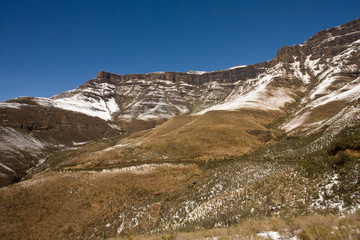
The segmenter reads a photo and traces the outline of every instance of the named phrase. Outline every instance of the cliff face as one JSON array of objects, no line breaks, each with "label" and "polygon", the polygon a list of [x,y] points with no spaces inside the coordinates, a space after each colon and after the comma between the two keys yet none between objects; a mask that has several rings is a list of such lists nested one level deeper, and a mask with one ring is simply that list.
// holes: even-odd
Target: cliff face
[{"label": "cliff face", "polygon": [[170,81],[175,83],[178,82],[184,82],[188,84],[195,85],[201,85],[213,81],[217,81],[223,83],[233,83],[239,80],[244,80],[256,77],[259,74],[263,73],[266,68],[270,66],[268,62],[265,62],[257,64],[232,69],[210,72],[204,72],[198,73],[195,71],[190,71],[185,73],[177,72],[162,72],[158,73],[138,74],[134,74],[120,75],[112,73],[101,71],[97,73],[97,78],[110,83],[116,84],[120,82],[137,79],[143,79],[147,81],[160,80]]},{"label": "cliff face", "polygon": [[277,55],[274,59],[269,61],[233,69],[196,74],[196,72],[191,73],[168,72],[141,74],[132,74],[122,75],[101,71],[97,73],[96,79],[100,79],[114,84],[125,81],[136,79],[143,79],[148,81],[159,80],[163,80],[175,82],[180,82],[182,81],[189,84],[198,85],[213,81],[218,81],[224,83],[233,83],[239,80],[245,80],[253,78],[264,72],[266,68],[272,67],[279,62],[291,63],[295,62],[294,58],[299,58],[305,61],[304,56],[310,56],[310,60],[320,59],[324,60],[333,57],[337,55],[346,49],[348,45],[359,39],[360,18],[340,26],[320,31],[315,35],[300,45],[289,46],[285,45],[278,51]]}]

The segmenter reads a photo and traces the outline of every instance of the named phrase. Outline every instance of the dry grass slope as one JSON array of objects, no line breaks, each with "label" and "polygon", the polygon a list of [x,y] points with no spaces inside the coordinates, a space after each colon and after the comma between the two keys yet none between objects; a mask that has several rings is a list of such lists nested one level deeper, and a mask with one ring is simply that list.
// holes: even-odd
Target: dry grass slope
[{"label": "dry grass slope", "polygon": [[[136,170],[104,172],[50,172],[34,176],[33,179],[0,189],[0,239],[71,239],[79,237],[89,238],[99,225],[104,225],[110,219],[119,219],[113,215],[123,212],[127,208],[132,209],[142,205],[150,203],[163,194],[188,184],[202,174],[195,165],[184,166],[180,165],[163,166],[159,165]],[[140,220],[139,227],[147,228],[155,224],[161,212],[161,205],[156,204],[149,206],[152,221]],[[112,236],[116,235],[117,228],[101,229],[103,236]]]},{"label": "dry grass slope", "polygon": [[[239,156],[267,142],[271,141],[274,137],[270,131],[265,126],[275,120],[281,114],[278,112],[271,112],[251,110],[241,110],[237,111],[212,111],[200,116],[192,117],[192,121],[188,121],[186,124],[174,124],[175,120],[183,122],[182,116],[170,121],[171,125],[165,124],[144,139],[142,146],[145,150],[159,155],[163,154],[169,158],[182,157],[193,157],[201,159],[207,159],[231,156]],[[186,120],[190,120],[187,115]],[[176,129],[171,127],[175,125]]]},{"label": "dry grass slope", "polygon": [[223,228],[218,228],[189,232],[173,232],[158,234],[136,235],[127,235],[126,237],[114,238],[110,238],[110,240],[127,240],[131,239],[136,240],[158,240],[162,239],[185,240],[191,240],[195,239],[200,240],[211,239],[234,240],[254,240],[273,239],[267,236],[267,233],[272,232],[277,232],[282,238],[280,239],[295,239],[295,237],[300,240],[355,240],[360,238],[360,212],[346,215],[340,218],[336,216],[328,215],[320,215],[316,214],[311,216],[303,216],[285,219],[277,217],[265,218],[261,218],[244,222],[231,227]]},{"label": "dry grass slope", "polygon": [[107,146],[103,141],[86,146],[81,152],[77,152],[76,156],[72,156],[64,160],[60,165],[69,169],[100,169],[114,167],[125,166],[136,163],[167,161],[183,161],[224,159],[229,157],[240,156],[267,143],[271,143],[276,140],[275,133],[267,128],[273,121],[284,113],[277,111],[267,111],[244,109],[237,111],[212,111],[200,116],[189,115],[177,116],[162,124],[153,129],[140,131],[125,137],[114,138],[112,142],[107,142]]}]

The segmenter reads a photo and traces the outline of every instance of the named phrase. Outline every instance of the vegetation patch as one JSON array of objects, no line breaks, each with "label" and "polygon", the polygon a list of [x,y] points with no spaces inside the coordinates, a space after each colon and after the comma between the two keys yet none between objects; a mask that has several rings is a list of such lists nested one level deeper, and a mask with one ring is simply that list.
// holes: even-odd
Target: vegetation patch
[{"label": "vegetation patch", "polygon": [[248,240],[249,239],[258,240],[269,239],[273,236],[279,236],[279,239],[317,240],[352,240],[360,238],[360,211],[354,213],[345,215],[341,217],[330,215],[321,215],[317,214],[309,216],[303,216],[288,218],[273,217],[267,218],[262,218],[251,220],[225,228],[218,228],[186,232],[173,232],[157,234],[127,235],[126,237],[110,238],[112,240],[127,240],[131,239],[136,240],[149,240],[172,239],[191,240],[196,239],[200,240],[211,239],[221,239],[225,240],[240,239]]}]

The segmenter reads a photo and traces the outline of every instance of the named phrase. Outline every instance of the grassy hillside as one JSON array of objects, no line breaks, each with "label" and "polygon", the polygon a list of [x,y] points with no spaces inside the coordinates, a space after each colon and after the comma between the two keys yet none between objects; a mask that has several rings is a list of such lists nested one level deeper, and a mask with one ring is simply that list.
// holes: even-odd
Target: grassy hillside
[{"label": "grassy hillside", "polygon": [[225,159],[236,156],[240,156],[265,144],[269,144],[276,141],[277,131],[271,130],[268,126],[283,113],[275,111],[243,110],[240,111],[212,111],[200,116],[187,115],[175,117],[153,129],[140,131],[125,137],[113,138],[113,140],[104,142],[103,140],[90,144],[83,149],[68,157],[62,160],[60,166],[69,170],[83,169],[84,170],[99,169],[119,167],[148,162],[214,160]]},{"label": "grassy hillside", "polygon": [[[0,238],[9,239],[50,239],[74,239],[78,238],[97,239],[126,236],[144,236],[171,237],[175,234],[197,234],[205,229],[224,228],[231,232],[234,226],[245,226],[253,221],[263,221],[264,228],[255,231],[282,230],[270,228],[266,223],[275,218],[283,222],[284,230],[293,226],[288,219],[299,219],[316,214],[337,214],[347,211],[354,211],[360,204],[360,164],[359,160],[360,132],[358,127],[344,129],[340,134],[332,136],[330,143],[323,144],[321,133],[304,137],[285,137],[270,128],[276,125],[273,121],[279,113],[243,111],[239,112],[211,112],[202,116],[191,116],[177,117],[154,129],[141,131],[130,135],[95,141],[79,149],[62,152],[50,156],[43,165],[32,171],[28,180],[0,189]],[[185,141],[195,144],[203,138],[205,148],[200,146],[197,153],[183,158],[170,158],[171,154],[178,154],[186,149]],[[159,155],[165,148],[167,141],[183,147],[167,150],[168,158]],[[304,230],[309,236],[319,230],[304,226],[295,229],[297,234]],[[237,146],[241,149],[242,140],[251,151],[230,151]],[[225,143],[229,146],[229,154],[218,158],[216,154],[226,149]],[[264,141],[263,132],[271,134],[271,139]],[[358,229],[357,221],[351,228]],[[146,155],[151,151],[154,155]]]}]

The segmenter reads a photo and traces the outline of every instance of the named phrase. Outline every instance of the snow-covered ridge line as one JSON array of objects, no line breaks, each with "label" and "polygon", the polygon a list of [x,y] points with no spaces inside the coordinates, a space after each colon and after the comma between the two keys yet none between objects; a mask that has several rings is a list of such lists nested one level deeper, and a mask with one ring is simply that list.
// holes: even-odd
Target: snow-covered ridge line
[{"label": "snow-covered ridge line", "polygon": [[[111,77],[112,73],[103,72],[99,72],[98,78],[75,89],[57,95],[49,99],[45,98],[35,98],[35,102],[40,105],[48,107],[54,107],[62,109],[82,113],[91,116],[100,118],[106,121],[115,120],[112,118],[116,116],[128,121],[135,119],[143,120],[158,119],[169,119],[174,116],[180,114],[185,114],[190,111],[187,103],[196,93],[199,86],[191,84],[187,84],[182,81],[178,85],[171,81],[163,79],[155,79],[151,81],[147,81],[144,79],[130,79],[117,85],[101,81],[102,77],[107,78]],[[204,89],[204,93],[210,95],[201,100],[212,101],[211,98],[217,98],[216,94],[220,94],[221,88],[225,88],[229,85],[231,88],[232,83],[218,85],[214,84],[209,85],[205,83],[207,89],[215,89],[220,93],[211,93]],[[121,106],[116,102],[115,98],[119,99],[119,96],[130,99],[132,96],[131,102],[127,102]],[[185,74],[191,74],[202,75],[210,72],[202,71],[190,71]],[[163,74],[167,72],[156,72],[152,74]],[[183,96],[182,92],[187,92],[187,96]]]},{"label": "snow-covered ridge line", "polygon": [[21,107],[28,106],[30,105],[22,103],[10,102],[0,102],[0,108],[10,108],[21,109]]},{"label": "snow-covered ridge line", "polygon": [[344,35],[336,35],[334,36],[330,33],[328,33],[329,37],[323,40],[322,43],[318,44],[320,45],[325,42],[329,42],[335,40],[337,38],[339,38],[345,36],[349,36],[355,34],[359,34],[360,32],[360,31],[353,31],[355,32],[351,32]]},{"label": "snow-covered ridge line", "polygon": [[241,68],[247,67],[247,65],[239,65],[235,66],[228,68],[228,70],[231,70]]},{"label": "snow-covered ridge line", "polygon": [[[322,98],[320,103],[319,96],[325,93],[335,83],[339,82],[334,73],[343,72],[345,67],[356,70],[356,65],[345,64],[359,49],[359,39],[351,44],[346,44],[346,49],[336,56],[328,55],[325,62],[318,58],[312,61],[308,55],[304,63],[302,57],[291,52],[294,62],[278,59],[267,61],[271,64],[257,65],[237,65],[224,70],[219,70],[210,72],[202,71],[174,72],[164,72],[160,71],[146,74],[128,74],[122,75],[101,71],[97,74],[97,78],[84,84],[78,88],[60,94],[49,99],[36,97],[33,101],[43,106],[48,106],[73,111],[100,118],[106,121],[116,120],[118,117],[125,121],[158,119],[169,119],[177,115],[192,113],[202,114],[212,110],[234,110],[242,108],[254,108],[266,110],[282,110],[286,104],[294,102],[298,91],[305,91],[317,78],[320,83],[315,86],[316,90],[308,89],[313,92],[307,102],[303,101],[300,103],[305,104],[310,101],[321,104],[333,100],[334,96],[346,99],[354,97],[359,89],[354,85],[349,85],[343,88],[339,87],[339,91]],[[20,108],[26,106],[24,103],[0,103],[0,108]],[[295,87],[287,86],[300,79],[302,84]],[[353,32],[334,37],[340,37],[352,35],[358,32],[353,30]],[[283,79],[290,82],[284,82],[285,87],[281,86]],[[328,58],[332,56],[332,63]],[[318,57],[317,52],[312,54]],[[202,75],[197,77],[190,75]]]},{"label": "snow-covered ridge line", "polygon": [[197,71],[191,70],[185,73],[191,74],[202,75],[209,72],[204,71]]},{"label": "snow-covered ridge line", "polygon": [[102,71],[98,72],[98,77],[93,79],[94,80],[100,80],[102,77],[106,79],[111,77],[109,76],[115,76],[115,78],[117,78],[133,76],[135,78],[130,78],[131,80],[135,80],[137,76],[146,75],[160,75],[172,73],[179,74],[186,74],[203,75],[209,73],[215,73],[233,70],[247,67],[250,65],[238,65],[225,69],[221,69],[210,71],[206,71],[190,70],[185,72],[177,71],[157,71],[145,73],[137,73],[123,74],[119,74]]},{"label": "snow-covered ridge line", "polygon": [[163,74],[167,72],[165,71],[157,71],[148,73],[146,74]]}]

